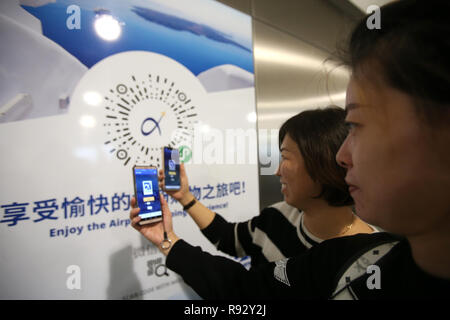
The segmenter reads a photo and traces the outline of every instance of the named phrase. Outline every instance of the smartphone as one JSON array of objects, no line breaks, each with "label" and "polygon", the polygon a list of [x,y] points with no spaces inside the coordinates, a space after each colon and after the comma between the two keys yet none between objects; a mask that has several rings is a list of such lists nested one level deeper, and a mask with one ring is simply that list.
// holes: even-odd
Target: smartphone
[{"label": "smartphone", "polygon": [[141,218],[140,225],[156,222],[162,220],[162,213],[159,188],[158,183],[158,169],[153,166],[138,166],[134,165],[133,169],[135,196],[137,204],[140,209],[139,215]]},{"label": "smartphone", "polygon": [[165,178],[165,190],[180,190],[180,163],[179,150],[169,147],[163,147],[163,166]]}]

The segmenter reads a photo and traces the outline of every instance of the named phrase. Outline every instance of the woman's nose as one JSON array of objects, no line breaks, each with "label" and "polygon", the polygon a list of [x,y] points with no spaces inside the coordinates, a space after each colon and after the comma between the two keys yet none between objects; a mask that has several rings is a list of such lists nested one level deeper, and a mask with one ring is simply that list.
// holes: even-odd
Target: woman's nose
[{"label": "woman's nose", "polygon": [[276,176],[280,177],[281,175],[280,169],[281,167],[281,163],[280,163],[275,173]]},{"label": "woman's nose", "polygon": [[349,169],[352,165],[352,159],[350,147],[349,137],[347,136],[337,153],[336,156],[336,160],[339,166]]}]

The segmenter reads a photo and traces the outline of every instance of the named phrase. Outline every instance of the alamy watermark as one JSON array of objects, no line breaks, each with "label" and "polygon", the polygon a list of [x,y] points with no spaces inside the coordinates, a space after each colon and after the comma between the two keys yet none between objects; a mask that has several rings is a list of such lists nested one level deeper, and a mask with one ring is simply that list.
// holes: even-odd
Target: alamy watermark
[{"label": "alamy watermark", "polygon": [[381,14],[380,7],[376,5],[371,5],[367,7],[366,12],[368,14],[373,13],[367,18],[366,23],[367,28],[371,30],[376,29],[381,29]]},{"label": "alamy watermark", "polygon": [[77,265],[69,265],[66,269],[66,274],[70,274],[69,275],[66,280],[66,288],[70,290],[81,290],[81,268]]},{"label": "alamy watermark", "polygon": [[75,5],[69,5],[66,10],[66,12],[69,16],[66,20],[66,27],[70,30],[74,30],[74,29],[78,30],[81,29],[81,10],[79,6]]},{"label": "alamy watermark", "polygon": [[[261,175],[273,175],[278,167],[280,160],[278,137],[279,133],[279,129],[244,129],[240,128],[222,129],[212,128],[204,125],[194,127],[193,133],[193,137],[190,144],[181,146],[180,151],[181,160],[186,163],[208,165],[216,164],[221,165],[250,165],[259,164]],[[172,135],[173,139],[179,135],[179,131],[174,131]]]},{"label": "alamy watermark", "polygon": [[367,275],[368,274],[372,274],[367,278],[366,283],[366,285],[369,290],[377,289],[381,289],[381,271],[379,266],[375,265],[369,265],[366,270]]}]

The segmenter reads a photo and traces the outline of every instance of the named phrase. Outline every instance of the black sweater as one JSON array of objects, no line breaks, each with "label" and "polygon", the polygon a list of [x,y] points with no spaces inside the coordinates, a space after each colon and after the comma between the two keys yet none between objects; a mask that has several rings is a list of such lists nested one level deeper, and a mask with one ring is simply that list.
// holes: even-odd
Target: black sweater
[{"label": "black sweater", "polygon": [[304,227],[302,221],[303,213],[296,208],[289,205],[285,202],[280,202],[263,209],[260,214],[247,221],[235,223],[226,221],[222,216],[216,213],[215,217],[208,227],[201,231],[217,249],[234,257],[239,257],[250,256],[252,267],[260,264],[274,261],[297,255],[305,252],[310,248],[323,240],[317,238],[310,234]]},{"label": "black sweater", "polygon": [[[181,240],[175,243],[168,256],[166,263],[167,267],[177,273],[202,297],[206,299],[238,298],[309,299],[313,298],[324,299],[336,298],[353,299],[404,298],[416,297],[425,298],[450,298],[450,280],[433,277],[421,270],[413,261],[408,241],[393,234],[383,233],[363,234],[327,240],[294,257],[276,262],[261,264],[248,271],[241,265],[221,256],[214,256]],[[369,288],[368,284],[372,275],[367,270],[369,264],[379,266],[379,288]],[[377,258],[372,261],[363,254],[368,254]],[[360,274],[348,275],[353,269]],[[339,288],[339,283],[344,282],[344,288]]]}]

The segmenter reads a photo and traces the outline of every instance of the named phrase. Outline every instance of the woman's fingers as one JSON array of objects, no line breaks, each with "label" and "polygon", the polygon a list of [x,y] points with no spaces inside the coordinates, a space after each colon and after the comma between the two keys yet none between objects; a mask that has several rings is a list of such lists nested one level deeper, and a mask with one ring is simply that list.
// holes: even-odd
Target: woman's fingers
[{"label": "woman's fingers", "polygon": [[159,181],[163,181],[165,176],[164,173],[165,172],[161,169],[160,168],[158,175],[158,179]]},{"label": "woman's fingers", "polygon": [[133,208],[130,212],[130,219],[132,219],[138,216],[139,212],[140,212],[140,208],[136,207],[138,208]]},{"label": "woman's fingers", "polygon": [[168,210],[168,207],[167,202],[164,196],[162,195],[164,194],[160,194],[160,196],[161,208],[163,212],[166,210]]},{"label": "woman's fingers", "polygon": [[182,177],[186,177],[186,173],[184,165],[184,163],[181,163],[180,166],[180,176]]},{"label": "woman's fingers", "polygon": [[139,222],[141,219],[139,216],[140,208],[136,206],[136,201],[135,197],[132,197],[131,200],[131,206],[132,208],[130,212],[130,218],[131,224],[135,229],[139,230],[140,227]]},{"label": "woman's fingers", "polygon": [[158,177],[158,181],[160,190],[164,190],[164,180],[165,176],[163,170],[161,170],[163,169],[159,170]]},{"label": "woman's fingers", "polygon": [[131,219],[130,218],[132,227],[139,231],[142,226],[139,223],[139,221],[142,219],[138,216]]}]

